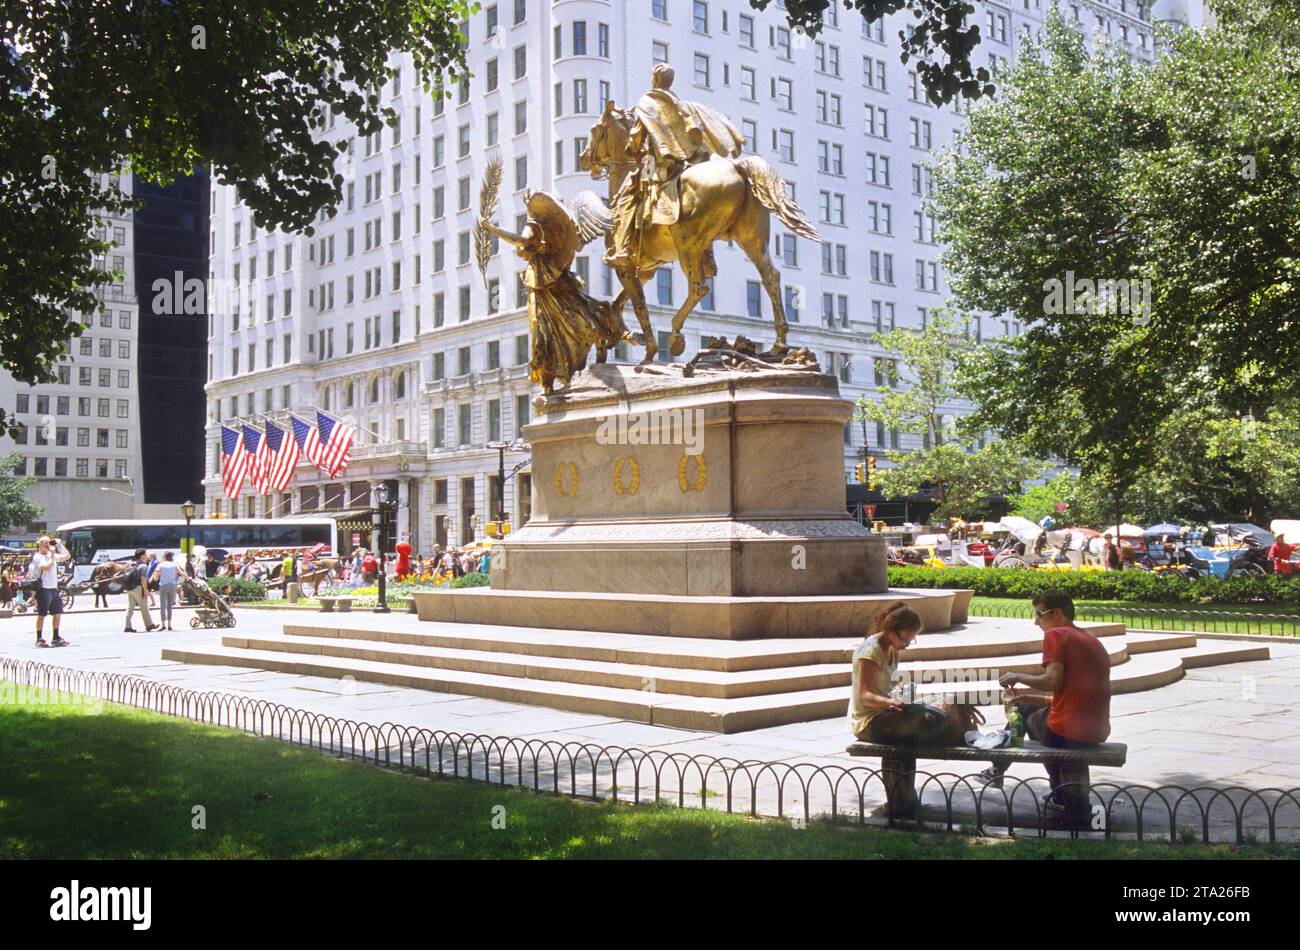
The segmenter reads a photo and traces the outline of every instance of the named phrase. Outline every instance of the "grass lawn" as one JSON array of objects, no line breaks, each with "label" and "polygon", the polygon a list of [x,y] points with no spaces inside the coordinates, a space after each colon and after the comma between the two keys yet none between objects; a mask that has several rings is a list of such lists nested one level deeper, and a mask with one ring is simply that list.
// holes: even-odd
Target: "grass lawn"
[{"label": "grass lawn", "polygon": [[[1292,636],[1300,634],[1300,605],[1282,604],[1230,604],[1192,605],[1185,603],[1138,603],[1114,600],[1077,600],[1076,605],[1079,620],[1126,620],[1131,628],[1197,632],[1253,634]],[[973,616],[1021,616],[1027,619],[1033,615],[1028,599],[977,596],[972,599],[971,612]],[[1267,615],[1267,620],[1255,619],[1259,615]]]},{"label": "grass lawn", "polygon": [[[1027,839],[1011,841],[836,826],[820,821],[800,830],[785,822],[655,806],[591,804],[461,780],[424,778],[389,771],[221,728],[205,726],[115,705],[54,705],[47,694],[0,685],[0,858],[918,858],[1297,858],[1300,846],[1173,845]],[[192,827],[195,805],[206,811],[206,830]]]}]

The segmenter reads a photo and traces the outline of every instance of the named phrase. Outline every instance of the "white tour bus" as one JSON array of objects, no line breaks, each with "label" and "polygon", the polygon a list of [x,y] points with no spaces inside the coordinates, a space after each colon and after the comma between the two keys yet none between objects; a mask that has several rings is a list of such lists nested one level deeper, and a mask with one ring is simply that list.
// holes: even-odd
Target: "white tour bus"
[{"label": "white tour bus", "polygon": [[[88,520],[71,522],[59,526],[57,533],[75,560],[74,580],[88,580],[93,566],[110,561],[129,559],[140,548],[160,555],[169,549],[179,556],[186,536],[185,519],[168,520]],[[325,517],[305,519],[193,519],[190,530],[195,546],[240,557],[244,552],[288,548],[311,548],[318,544],[325,544],[324,554],[333,555],[337,550],[337,525],[334,519]]]}]

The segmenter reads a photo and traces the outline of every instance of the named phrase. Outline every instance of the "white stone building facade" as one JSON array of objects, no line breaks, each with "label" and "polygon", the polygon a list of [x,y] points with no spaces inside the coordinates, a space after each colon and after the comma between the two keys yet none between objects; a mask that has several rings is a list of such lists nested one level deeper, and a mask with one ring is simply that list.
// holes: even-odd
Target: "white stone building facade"
[{"label": "white stone building facade", "polygon": [[[380,92],[398,124],[363,139],[344,120],[327,120],[324,137],[351,144],[339,160],[346,195],[335,216],[320,219],[313,237],[258,231],[232,188],[213,185],[210,279],[237,289],[210,308],[206,513],[252,515],[367,508],[371,483],[387,480],[399,497],[398,528],[423,552],[436,543],[464,543],[494,513],[499,455],[488,443],[514,441],[529,415],[527,314],[516,277],[520,262],[506,247],[491,260],[486,285],[473,261],[471,236],[485,164],[500,156],[506,181],[497,221],[508,227],[518,222],[525,189],[551,189],[563,195],[604,187],[576,165],[606,98],[627,109],[645,89],[656,61],[674,66],[676,95],[720,109],[784,176],[824,243],[794,238],[775,224],[772,253],[783,277],[793,344],[812,348],[849,398],[870,394],[890,376],[871,334],[895,327],[917,327],[948,298],[933,223],[923,206],[931,185],[924,164],[962,128],[964,104],[934,108],[898,52],[907,11],[867,28],[858,12],[839,8],[815,41],[787,30],[780,2],[761,13],[742,0],[555,0],[501,0],[485,4],[467,25],[472,81],[440,100],[420,88],[409,59],[395,58],[400,74]],[[288,492],[263,498],[246,489],[234,509],[220,488],[219,424],[267,417],[283,423],[290,409],[309,421],[317,407],[359,426],[351,467],[333,484],[302,463]],[[705,334],[773,341],[771,309],[740,250],[719,245],[713,292],[684,326],[690,354]],[[1084,31],[1099,31],[1143,60],[1154,56],[1153,18],[1130,0],[1081,1],[1060,6]],[[995,66],[1014,60],[1018,33],[1041,31],[1047,0],[977,3],[982,36],[975,63]],[[866,453],[919,445],[921,440],[854,423],[845,434],[845,480]],[[645,287],[655,327],[662,335],[687,288],[681,271],[665,271]],[[583,251],[574,267],[598,297],[617,292],[595,242]],[[505,484],[505,512],[515,524],[528,516],[527,467]],[[1016,320],[985,317],[969,330],[979,337],[1020,332]],[[528,455],[507,451],[507,474]]]}]

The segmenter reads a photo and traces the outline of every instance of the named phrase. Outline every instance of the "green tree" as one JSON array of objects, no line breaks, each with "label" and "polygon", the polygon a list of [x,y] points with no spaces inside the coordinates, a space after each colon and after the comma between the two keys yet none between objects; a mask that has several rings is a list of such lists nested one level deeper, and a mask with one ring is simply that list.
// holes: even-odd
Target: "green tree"
[{"label": "green tree", "polygon": [[1048,19],[1044,49],[1024,46],[1016,68],[1001,78],[998,98],[973,109],[961,154],[949,153],[937,163],[935,212],[948,248],[944,258],[957,304],[965,309],[1017,313],[1028,328],[1018,340],[986,348],[961,366],[963,388],[978,400],[977,424],[1024,440],[1029,452],[1063,458],[1123,495],[1155,476],[1167,475],[1166,504],[1183,504],[1185,489],[1225,491],[1237,466],[1204,467],[1246,457],[1210,447],[1205,421],[1228,427],[1245,414],[1263,421],[1270,406],[1294,392],[1294,371],[1300,363],[1300,201],[1300,76],[1293,67],[1300,26],[1298,0],[1216,0],[1217,28],[1169,35],[1170,51],[1150,66],[1136,65],[1116,51],[1086,52],[1081,37],[1055,14]]},{"label": "green tree", "polygon": [[1023,480],[1039,476],[1045,466],[1026,457],[1008,442],[999,441],[975,451],[972,438],[980,433],[944,413],[965,394],[963,364],[982,348],[969,343],[969,318],[947,306],[931,310],[924,328],[917,330],[900,328],[874,336],[872,340],[892,355],[883,370],[890,385],[875,387],[876,398],[859,398],[854,419],[879,423],[886,428],[923,437],[925,449],[911,452],[887,451],[886,456],[893,467],[877,472],[878,489],[888,498],[918,493],[925,486],[937,492],[936,516],[981,516],[990,495],[1017,493]]},{"label": "green tree", "polygon": [[1009,495],[1019,491],[1024,481],[1041,476],[1044,466],[1016,451],[1009,443],[998,441],[976,451],[969,451],[953,441],[922,452],[887,452],[892,467],[880,471],[877,476],[881,492],[887,497],[900,497],[917,493],[924,487],[931,487],[936,493],[937,504],[934,515],[942,519],[960,517],[970,519],[984,517],[990,495]]},{"label": "green tree", "polygon": [[[895,363],[885,363],[883,369],[890,384],[875,387],[876,398],[859,397],[854,420],[880,423],[887,429],[918,434],[925,438],[929,446],[940,446],[956,436],[955,423],[947,420],[944,411],[962,396],[957,384],[956,368],[970,348],[965,333],[967,322],[948,307],[933,309],[922,330],[899,328],[873,336],[871,340],[893,355],[888,358],[900,361],[907,370],[905,385]],[[964,332],[957,332],[960,321]]]},{"label": "green tree", "polygon": [[[1030,487],[1012,499],[1010,507],[1011,513],[1037,523],[1050,514],[1061,525],[1095,526],[1114,521],[1116,514],[1105,487],[1092,479],[1082,478],[1072,472],[1061,472],[1042,484]],[[1065,504],[1065,512],[1057,511],[1057,504]]]},{"label": "green tree", "polygon": [[336,115],[365,136],[381,130],[394,112],[380,103],[379,90],[393,75],[393,51],[411,53],[420,82],[447,82],[464,75],[463,38],[457,26],[470,12],[465,0],[220,0],[29,3],[4,1],[4,56],[0,61],[0,300],[0,367],[26,383],[47,382],[81,326],[68,312],[92,313],[97,304],[94,288],[113,279],[90,262],[109,247],[92,236],[105,210],[120,210],[130,204],[116,185],[101,186],[102,177],[128,169],[150,182],[163,184],[201,165],[210,165],[217,180],[235,185],[258,227],[309,231],[320,211],[337,207],[344,181],[335,163],[348,140],[321,134]]},{"label": "green tree", "polygon": [[[902,63],[911,63],[932,102],[943,105],[959,95],[971,99],[994,94],[987,68],[972,66],[971,57],[980,40],[980,27],[970,22],[976,8],[965,0],[785,0],[784,6],[788,22],[812,37],[821,31],[827,10],[833,3],[860,12],[866,23],[874,23],[893,13],[907,9],[913,17],[908,30],[897,33],[902,45]],[[750,0],[751,7],[766,10],[772,0]]]},{"label": "green tree", "polygon": [[25,496],[26,491],[35,481],[33,477],[16,475],[19,465],[23,462],[23,458],[18,452],[10,455],[0,458],[0,532],[13,527],[23,526],[40,518],[43,512],[42,507]]}]

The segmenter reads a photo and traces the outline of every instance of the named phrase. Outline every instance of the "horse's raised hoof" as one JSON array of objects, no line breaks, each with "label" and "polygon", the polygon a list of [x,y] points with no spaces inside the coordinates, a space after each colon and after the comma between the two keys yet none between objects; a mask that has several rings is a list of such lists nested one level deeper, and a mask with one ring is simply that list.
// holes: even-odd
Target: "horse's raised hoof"
[{"label": "horse's raised hoof", "polygon": [[679,333],[673,333],[670,338],[669,351],[670,355],[675,357],[682,355],[686,347],[686,341],[684,335]]},{"label": "horse's raised hoof", "polygon": [[643,367],[655,364],[658,350],[647,350],[647,351],[636,367],[638,371]]}]

